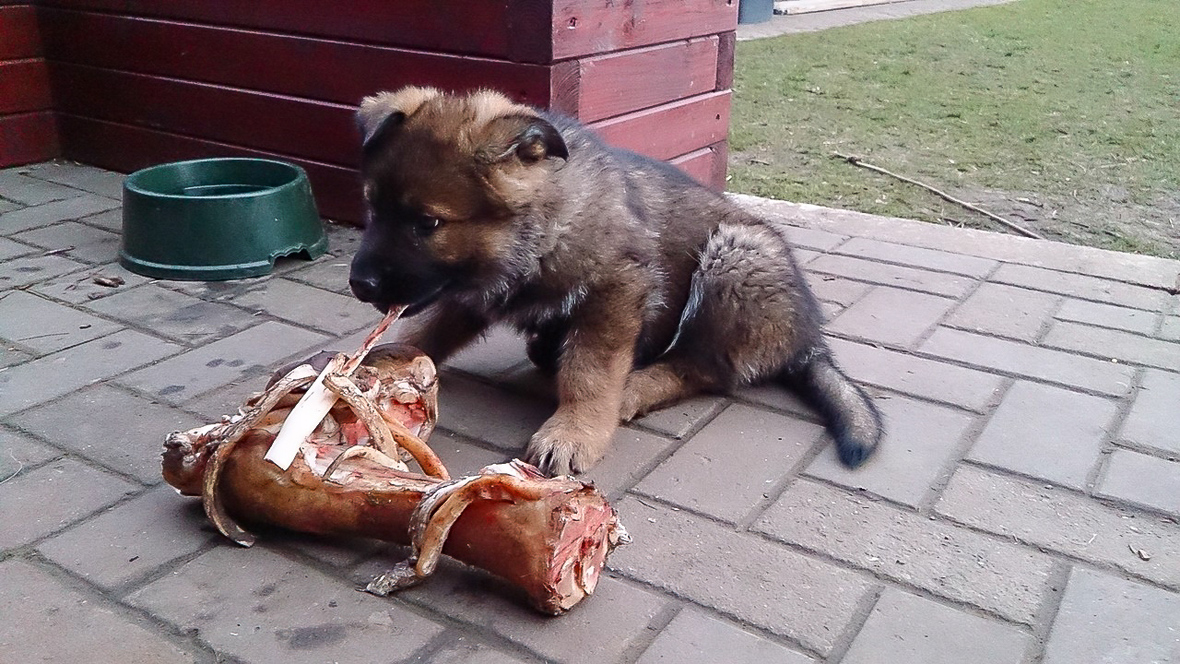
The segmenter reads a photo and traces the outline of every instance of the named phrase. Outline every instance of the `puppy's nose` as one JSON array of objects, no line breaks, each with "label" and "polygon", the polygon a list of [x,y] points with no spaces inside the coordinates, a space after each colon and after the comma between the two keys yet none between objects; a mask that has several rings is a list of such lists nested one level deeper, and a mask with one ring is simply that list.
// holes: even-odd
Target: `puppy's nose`
[{"label": "puppy's nose", "polygon": [[375,276],[350,276],[349,282],[350,288],[356,298],[363,302],[369,303],[373,302],[377,299],[379,292],[379,279]]}]

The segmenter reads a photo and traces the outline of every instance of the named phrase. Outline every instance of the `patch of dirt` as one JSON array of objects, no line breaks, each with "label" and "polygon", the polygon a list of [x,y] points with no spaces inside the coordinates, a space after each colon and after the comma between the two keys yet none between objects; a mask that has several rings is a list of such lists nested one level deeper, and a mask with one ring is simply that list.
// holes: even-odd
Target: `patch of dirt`
[{"label": "patch of dirt", "polygon": [[[1133,202],[1125,189],[1114,186],[1105,186],[1087,193],[1079,192],[1075,195],[1055,196],[1025,192],[982,189],[964,189],[953,193],[958,197],[1051,239],[1070,243],[1176,259],[1180,258],[1180,193],[1169,197],[1160,197],[1146,205]],[[974,217],[974,213],[964,210],[962,214]]]}]

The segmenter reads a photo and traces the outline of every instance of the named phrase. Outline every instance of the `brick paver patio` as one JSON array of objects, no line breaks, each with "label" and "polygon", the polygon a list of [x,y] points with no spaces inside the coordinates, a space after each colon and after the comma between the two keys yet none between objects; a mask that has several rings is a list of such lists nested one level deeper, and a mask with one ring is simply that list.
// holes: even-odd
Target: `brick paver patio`
[{"label": "brick paver patio", "polygon": [[[228,413],[278,363],[325,347],[352,350],[377,315],[347,295],[347,263],[358,233],[332,227],[332,253],[313,263],[285,260],[269,278],[206,284],[146,280],[117,267],[119,176],[81,165],[45,164],[0,171],[0,651],[1,661],[186,662],[699,662],[1053,664],[1180,662],[1180,299],[1176,295],[1178,262],[751,198],[747,204],[788,224],[812,283],[830,318],[832,345],[847,370],[870,388],[888,419],[889,435],[878,457],[855,473],[840,467],[812,413],[782,392],[767,387],[693,400],[621,429],[610,457],[590,475],[617,505],[635,543],[617,551],[596,595],[563,618],[536,616],[492,578],[451,564],[423,585],[387,600],[356,592],[359,584],[400,557],[387,545],[272,535],[248,551],[214,535],[196,501],[179,497],[160,481],[158,455],[163,435]],[[504,331],[457,358],[443,373],[441,428],[431,441],[453,470],[463,473],[514,455],[551,409],[516,337]],[[94,275],[122,276],[127,283],[110,289],[92,283]]]}]

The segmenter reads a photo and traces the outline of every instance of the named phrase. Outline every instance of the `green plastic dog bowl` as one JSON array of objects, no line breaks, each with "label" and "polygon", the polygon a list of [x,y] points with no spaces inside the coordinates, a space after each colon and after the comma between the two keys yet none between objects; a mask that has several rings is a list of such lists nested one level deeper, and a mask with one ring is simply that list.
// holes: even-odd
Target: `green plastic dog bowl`
[{"label": "green plastic dog bowl", "polygon": [[123,232],[119,263],[129,270],[148,277],[181,280],[225,280],[266,275],[273,269],[275,258],[301,253],[310,261],[327,250],[327,241],[305,172],[300,167],[280,161],[245,158],[216,158],[162,164],[138,171],[125,178],[123,189]]}]

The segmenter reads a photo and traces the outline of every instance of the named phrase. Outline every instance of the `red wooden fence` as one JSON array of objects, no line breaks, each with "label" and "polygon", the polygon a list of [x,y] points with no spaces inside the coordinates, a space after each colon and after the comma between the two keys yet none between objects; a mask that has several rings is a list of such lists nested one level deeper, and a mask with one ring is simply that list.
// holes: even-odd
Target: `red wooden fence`
[{"label": "red wooden fence", "polygon": [[60,152],[47,66],[45,61],[34,7],[28,4],[18,4],[0,0],[0,166],[38,161],[57,156]]},{"label": "red wooden fence", "polygon": [[643,2],[568,0],[341,0],[329,3],[310,0],[36,0],[0,9],[0,165],[39,160],[58,153],[58,130],[62,156],[126,172],[159,162],[216,155],[265,155],[292,161],[308,169],[323,215],[340,220],[359,220],[356,167],[358,151],[352,113],[362,96],[412,83],[449,89],[496,88],[526,102],[571,114],[595,126],[611,142],[672,161],[699,180],[723,187],[737,0],[647,0]]}]

